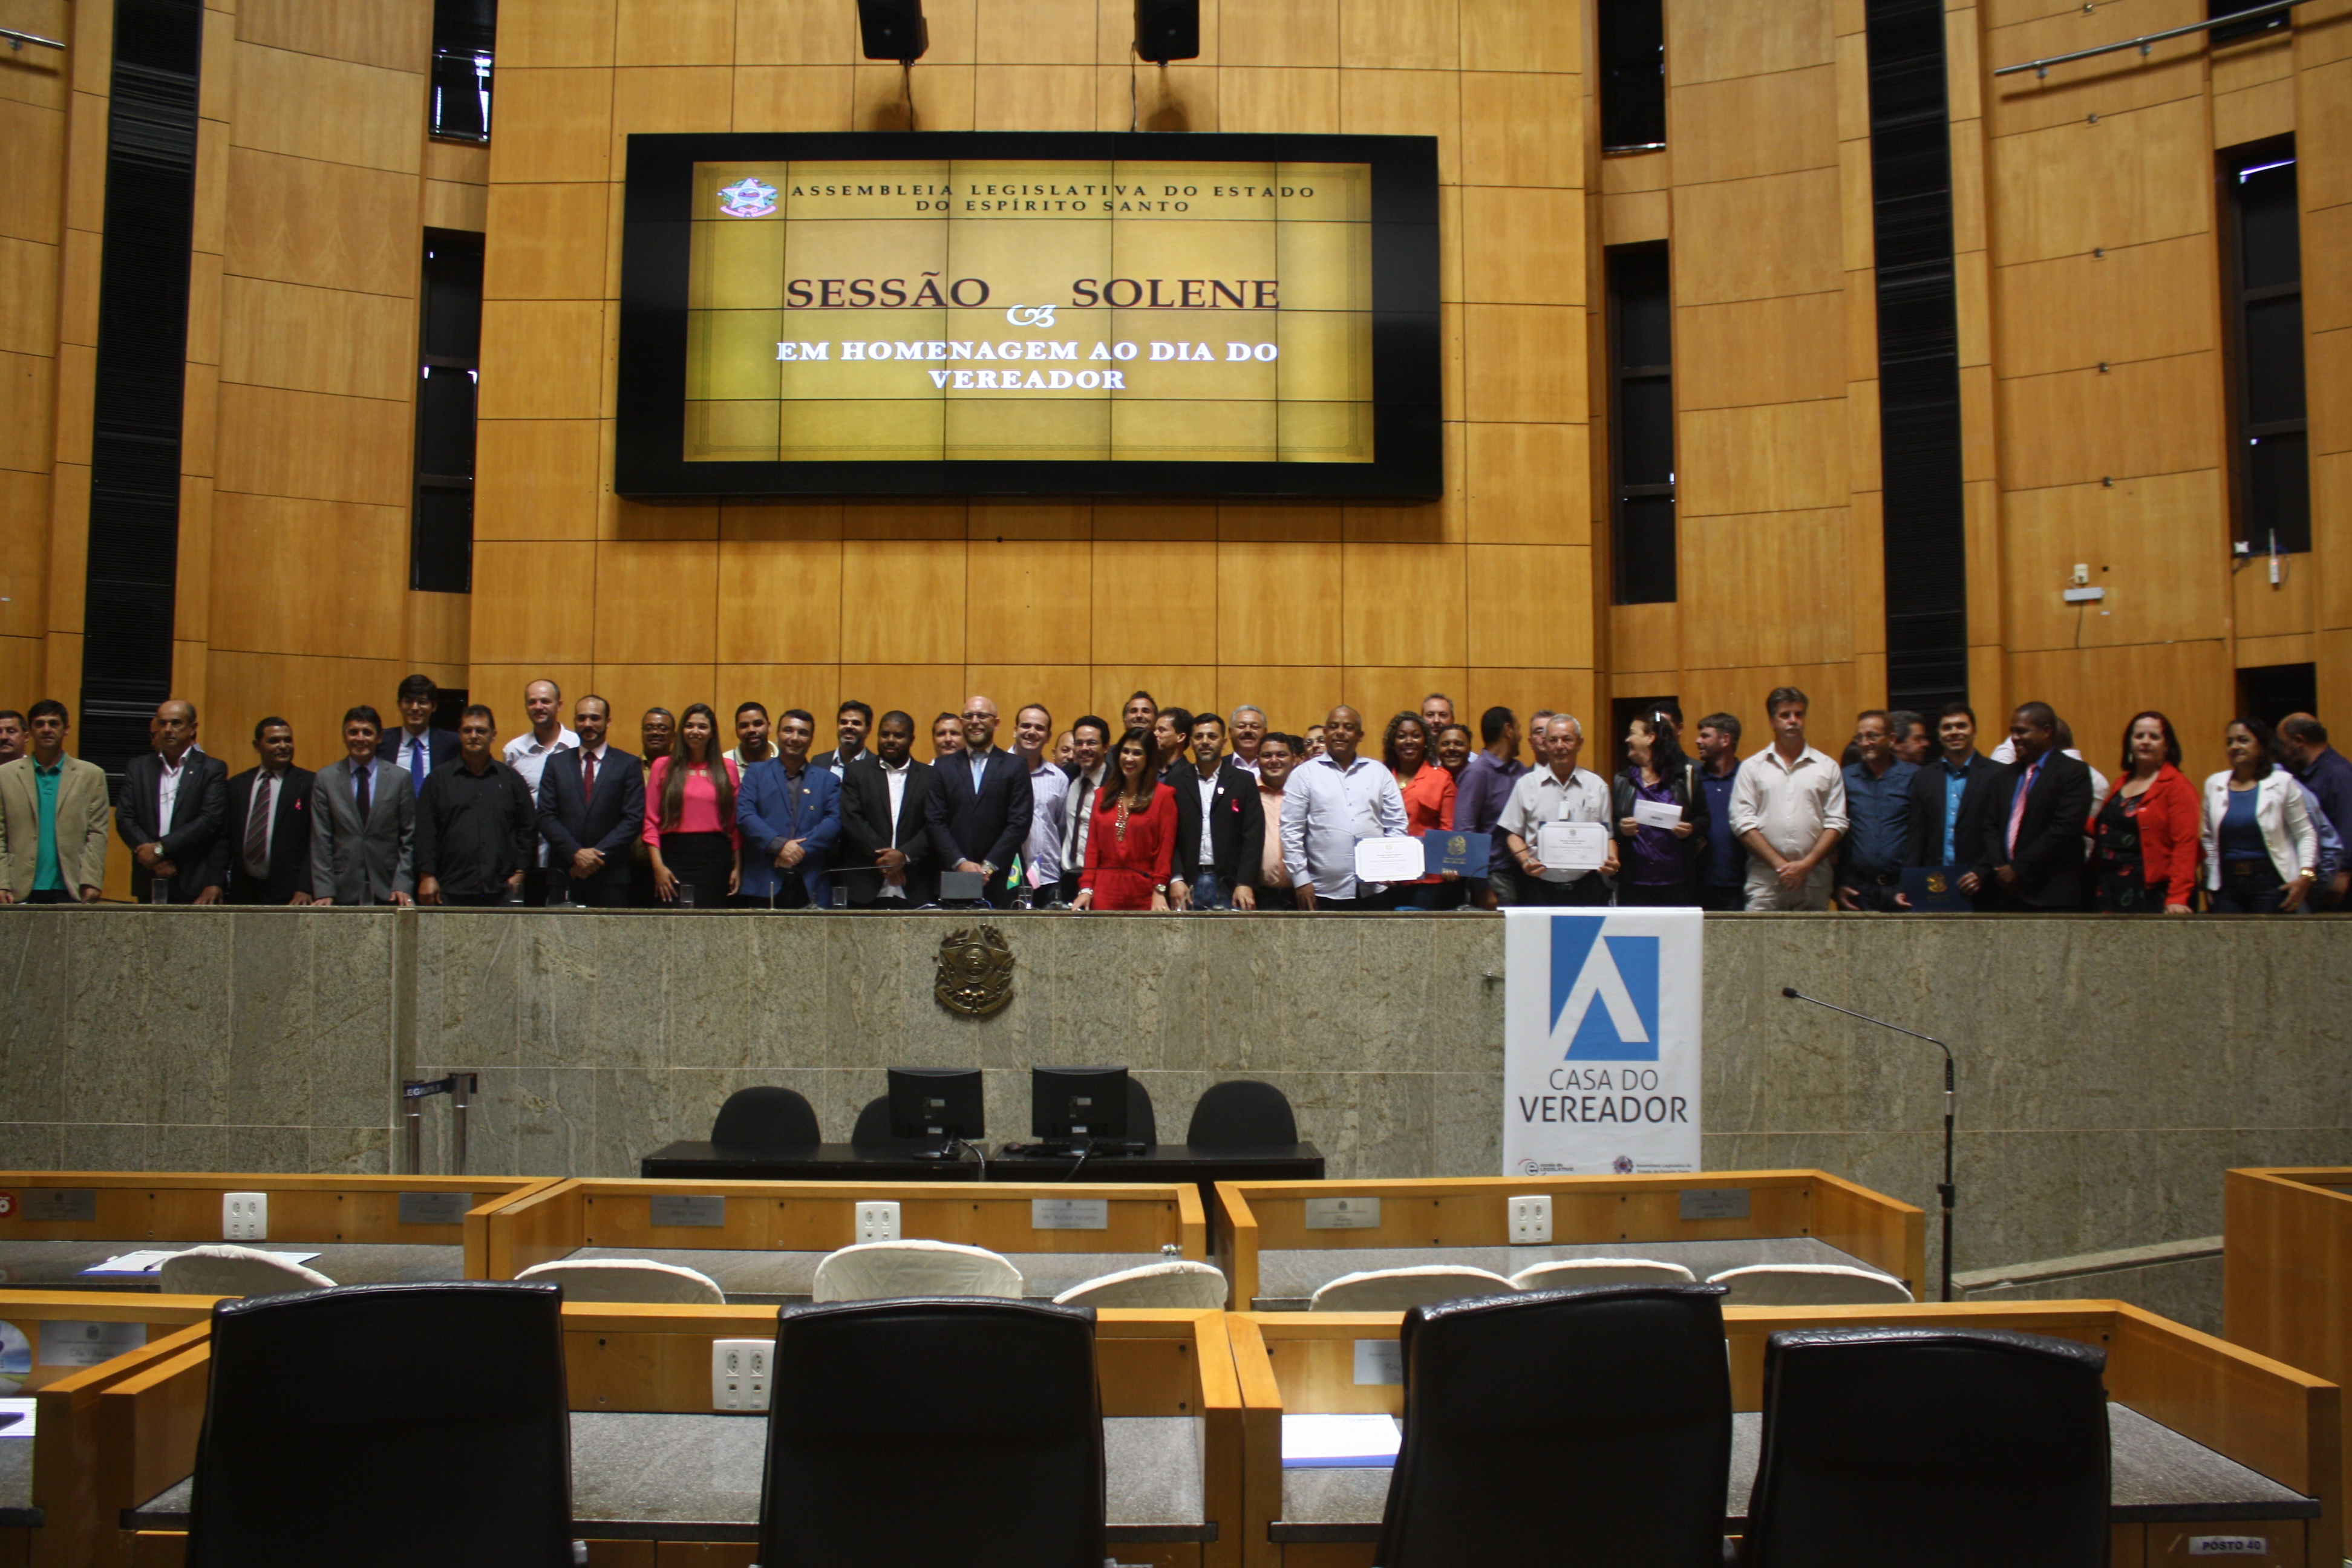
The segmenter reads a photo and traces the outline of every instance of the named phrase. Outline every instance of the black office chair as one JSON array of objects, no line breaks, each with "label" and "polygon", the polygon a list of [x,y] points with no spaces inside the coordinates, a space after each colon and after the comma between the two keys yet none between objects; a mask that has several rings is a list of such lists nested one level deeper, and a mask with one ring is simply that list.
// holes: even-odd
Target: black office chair
[{"label": "black office chair", "polygon": [[2074,1342],[1996,1330],[1884,1327],[1775,1332],[1767,1345],[1760,1457],[1741,1560],[1748,1568],[1874,1568],[1895,1560],[1928,1568],[1973,1568],[1996,1561],[2008,1568],[2104,1568],[2109,1559],[2110,1450],[2102,1350]]},{"label": "black office chair", "polygon": [[569,1568],[573,1563],[568,1407],[558,1287],[500,1280],[352,1286],[222,1303],[213,1311],[208,1399],[195,1459],[187,1568],[307,1568],[327,1561],[352,1568]]},{"label": "black office chair", "polygon": [[1140,1143],[1148,1148],[1158,1143],[1155,1111],[1150,1092],[1131,1072],[1127,1079],[1127,1140]]},{"label": "black office chair", "polygon": [[1464,1564],[1643,1564],[1645,1568],[1722,1568],[1725,1499],[1732,1442],[1731,1394],[1717,1287],[1629,1285],[1537,1292],[1415,1307],[1403,1316],[1404,1426],[1375,1559],[1384,1568],[1460,1568]]},{"label": "black office chair", "polygon": [[1202,1097],[1193,1110],[1186,1136],[1187,1145],[1210,1147],[1295,1145],[1299,1142],[1295,1116],[1289,1101],[1280,1089],[1259,1080],[1241,1079],[1215,1083]]},{"label": "black office chair", "polygon": [[713,1121],[709,1140],[713,1144],[747,1147],[807,1146],[823,1143],[816,1115],[805,1097],[795,1090],[780,1087],[763,1086],[742,1089],[730,1095]]},{"label": "black office chair", "polygon": [[1100,1568],[1107,1557],[1104,1457],[1091,1309],[1003,1300],[908,1299],[785,1308],[779,1316],[758,1557],[765,1568],[897,1568],[927,1562],[965,1568]]},{"label": "black office chair", "polygon": [[925,1138],[898,1138],[890,1133],[890,1098],[886,1094],[870,1100],[862,1109],[855,1123],[850,1141],[854,1147],[896,1151],[929,1151],[939,1148],[940,1140]]}]

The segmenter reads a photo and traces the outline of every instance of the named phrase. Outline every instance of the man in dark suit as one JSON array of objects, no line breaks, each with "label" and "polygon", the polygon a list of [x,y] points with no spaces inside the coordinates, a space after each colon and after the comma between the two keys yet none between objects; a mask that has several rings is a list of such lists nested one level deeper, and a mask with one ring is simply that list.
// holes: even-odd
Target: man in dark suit
[{"label": "man in dark suit", "polygon": [[206,887],[223,889],[226,903],[246,905],[306,905],[312,901],[310,840],[312,773],[294,766],[295,739],[289,724],[281,718],[268,716],[256,724],[252,744],[259,764],[228,780],[224,826],[213,850]]},{"label": "man in dark suit", "polygon": [[894,710],[884,713],[876,730],[874,749],[851,762],[842,774],[841,848],[836,851],[833,875],[853,906],[903,910],[936,902],[938,884],[936,857],[929,830],[928,800],[935,786],[935,767],[911,759],[915,723],[908,712]]},{"label": "man in dark suit", "polygon": [[2094,791],[2089,766],[2057,748],[2057,718],[2049,704],[2036,701],[2020,706],[2011,716],[2011,737],[2017,757],[1993,779],[1986,818],[1985,858],[1999,908],[2011,910],[2071,910],[2082,907],[2085,895],[2084,834]]},{"label": "man in dark suit", "polygon": [[311,888],[314,902],[355,906],[387,904],[404,907],[414,903],[413,856],[416,798],[405,771],[378,755],[381,722],[374,708],[363,705],[348,710],[341,723],[347,755],[320,771],[314,777],[310,807]]},{"label": "man in dark suit", "polygon": [[1108,721],[1095,714],[1077,719],[1071,730],[1074,753],[1070,767],[1071,784],[1065,796],[1062,829],[1060,897],[1065,904],[1074,901],[1079,889],[1096,797],[1108,773],[1110,731]]},{"label": "man in dark suit", "polygon": [[576,702],[572,727],[580,738],[579,747],[556,753],[547,761],[538,794],[539,829],[548,845],[549,899],[603,907],[625,907],[629,900],[629,847],[642,833],[645,812],[645,781],[639,758],[606,745],[610,705],[601,697],[587,694]]},{"label": "man in dark suit", "polygon": [[1192,756],[1172,765],[1165,780],[1175,795],[1177,826],[1170,895],[1171,908],[1255,910],[1256,883],[1262,875],[1265,824],[1256,777],[1228,760],[1221,760],[1224,727],[1219,714],[1205,712],[1194,716],[1190,735]]},{"label": "man in dark suit", "polygon": [[992,742],[999,721],[996,705],[988,698],[975,695],[966,700],[961,719],[965,750],[953,757],[943,757],[934,767],[934,786],[926,804],[931,837],[942,870],[983,873],[986,901],[998,908],[1011,907],[1015,892],[1003,885],[1007,868],[1026,841],[1034,806],[1028,768],[1013,753],[994,748]]},{"label": "man in dark suit", "polygon": [[1978,909],[1992,909],[1995,901],[1984,891],[1990,867],[1985,863],[1986,819],[2000,766],[1976,750],[1977,721],[1965,702],[1947,704],[1936,725],[1937,752],[1922,764],[1911,781],[1911,866],[1962,868],[1956,885]]},{"label": "man in dark suit", "polygon": [[379,756],[402,767],[410,776],[412,795],[420,795],[432,771],[458,758],[459,738],[454,731],[433,727],[431,721],[438,703],[438,689],[429,677],[417,672],[403,679],[397,689],[397,704],[404,721],[402,728],[384,734],[379,741]]},{"label": "man in dark suit", "polygon": [[157,878],[164,879],[167,900],[175,903],[218,903],[218,892],[206,890],[205,872],[226,816],[226,765],[195,749],[199,720],[193,705],[176,698],[159,704],[150,728],[156,749],[129,761],[116,803],[116,831],[134,854],[131,880],[135,900],[148,902]]}]

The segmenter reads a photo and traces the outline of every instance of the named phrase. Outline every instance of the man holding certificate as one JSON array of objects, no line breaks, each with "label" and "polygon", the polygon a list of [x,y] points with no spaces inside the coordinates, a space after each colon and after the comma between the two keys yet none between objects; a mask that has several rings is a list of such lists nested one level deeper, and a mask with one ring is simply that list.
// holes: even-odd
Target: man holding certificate
[{"label": "man holding certificate", "polygon": [[1609,816],[1612,801],[1609,785],[1596,774],[1576,767],[1582,740],[1580,722],[1568,714],[1555,714],[1544,721],[1546,765],[1517,779],[1496,826],[1519,873],[1517,903],[1531,906],[1606,906],[1620,862]]},{"label": "man holding certificate", "polygon": [[[1285,864],[1299,910],[1376,910],[1387,907],[1385,882],[1358,879],[1359,844],[1383,838],[1406,839],[1407,825],[1402,798],[1389,769],[1357,753],[1363,734],[1360,716],[1349,706],[1332,709],[1323,727],[1325,751],[1293,771],[1284,792],[1279,830]],[[1418,855],[1418,842],[1407,840],[1403,847]]]}]

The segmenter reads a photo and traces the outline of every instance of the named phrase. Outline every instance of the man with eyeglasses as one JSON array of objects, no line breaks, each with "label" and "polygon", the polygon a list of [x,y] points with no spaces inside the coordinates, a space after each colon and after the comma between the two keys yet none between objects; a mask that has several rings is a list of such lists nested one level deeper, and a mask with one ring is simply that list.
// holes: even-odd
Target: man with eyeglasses
[{"label": "man with eyeglasses", "polygon": [[977,694],[965,701],[961,715],[963,751],[936,763],[934,787],[927,804],[930,832],[941,864],[946,869],[983,875],[984,898],[995,908],[1011,907],[1016,890],[1005,886],[1005,874],[1028,838],[1034,805],[1028,768],[1017,756],[992,745],[1000,717],[993,700]]}]

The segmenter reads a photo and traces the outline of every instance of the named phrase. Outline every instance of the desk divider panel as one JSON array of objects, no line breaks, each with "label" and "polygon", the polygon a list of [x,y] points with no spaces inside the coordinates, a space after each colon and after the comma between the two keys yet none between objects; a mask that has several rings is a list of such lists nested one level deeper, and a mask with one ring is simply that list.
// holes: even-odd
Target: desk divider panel
[{"label": "desk divider panel", "polygon": [[[2012,1330],[2097,1344],[2108,1352],[2105,1384],[2111,1399],[2321,1504],[2319,1519],[2263,1521],[2262,1531],[2286,1544],[2263,1562],[2334,1568],[2342,1561],[2339,1390],[2329,1383],[2125,1303],[2081,1301],[1726,1309],[1735,1411],[1759,1410],[1765,1342],[1777,1331],[1822,1327],[1939,1324]],[[1233,1313],[1229,1328],[1244,1405],[1244,1505],[1246,1568],[1360,1568],[1371,1563],[1370,1542],[1275,1542],[1267,1539],[1283,1504],[1280,1421],[1282,1412],[1403,1415],[1402,1384],[1356,1382],[1356,1341],[1395,1341],[1402,1313]],[[2235,1525],[2116,1524],[2114,1564],[2148,1565],[2185,1551],[2184,1535],[2231,1533]]]},{"label": "desk divider panel", "polygon": [[[2284,1167],[2230,1170],[2224,1177],[2224,1331],[2231,1342],[2340,1384],[2352,1380],[2352,1167]],[[2345,1495],[2352,1498],[2352,1445],[2338,1437],[2343,1453]]]},{"label": "desk divider panel", "polygon": [[[1113,1252],[1156,1255],[1164,1245],[1176,1244],[1190,1259],[1206,1257],[1207,1228],[1197,1189],[1191,1184],[895,1184],[709,1182],[680,1180],[574,1179],[518,1200],[489,1217],[488,1249],[490,1278],[510,1278],[534,1264],[558,1259],[581,1247],[830,1252],[856,1241],[856,1205],[870,1200],[899,1203],[901,1237],[982,1246],[1001,1253]],[[1041,1199],[1100,1201],[1108,1222],[1103,1229],[1036,1228],[1032,1201]],[[659,1223],[688,1213],[700,1223]],[[717,1208],[677,1202],[719,1199]]]},{"label": "desk divider panel", "polygon": [[[268,1196],[268,1245],[291,1243],[365,1243],[464,1247],[466,1278],[487,1278],[487,1216],[506,1203],[555,1184],[554,1177],[311,1175],[264,1173],[0,1172],[0,1192],[10,1199],[0,1215],[0,1242],[51,1240],[213,1243],[222,1242],[222,1198],[230,1192],[260,1192]],[[477,1200],[461,1217],[446,1222],[401,1223],[402,1195],[465,1194]],[[62,1209],[73,1217],[43,1217]]]},{"label": "desk divider panel", "polygon": [[[1502,1247],[1509,1245],[1508,1200],[1517,1195],[1546,1195],[1552,1200],[1552,1244],[1628,1244],[1813,1237],[1899,1279],[1916,1295],[1925,1278],[1923,1210],[1816,1170],[1622,1176],[1510,1177],[1304,1183],[1218,1183],[1217,1248],[1234,1281],[1235,1309],[1246,1309],[1259,1293],[1258,1255],[1263,1250]],[[1379,1225],[1309,1229],[1308,1202],[1349,1197],[1380,1199]],[[1685,1193],[1733,1193],[1744,1196],[1746,1214],[1734,1217],[1685,1217]]]}]

